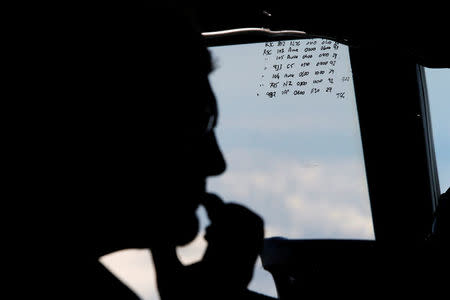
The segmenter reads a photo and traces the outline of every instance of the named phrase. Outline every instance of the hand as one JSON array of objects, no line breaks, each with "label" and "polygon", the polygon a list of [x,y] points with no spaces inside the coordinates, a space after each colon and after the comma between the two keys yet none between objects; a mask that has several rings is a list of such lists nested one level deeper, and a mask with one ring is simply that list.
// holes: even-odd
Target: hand
[{"label": "hand", "polygon": [[205,275],[202,279],[207,287],[212,291],[216,290],[229,291],[231,294],[243,292],[251,281],[256,260],[262,249],[264,236],[264,229],[263,220],[257,215],[244,206],[233,203],[225,203],[217,196],[213,194],[208,194],[203,203],[210,219],[211,223],[206,230],[205,238],[208,243],[208,246],[201,261],[193,265],[192,270],[196,269]]},{"label": "hand", "polygon": [[264,235],[263,220],[244,206],[232,203],[225,203],[216,195],[208,194],[202,203],[206,209],[211,222],[207,229],[205,238],[208,242],[208,246],[201,261],[189,266],[183,266],[177,259],[174,246],[158,247],[152,249],[161,299],[189,298],[204,299],[235,298],[248,292],[246,289],[252,277],[256,260],[262,249]]},{"label": "hand", "polygon": [[264,229],[263,220],[257,215],[244,206],[234,203],[230,203],[224,204],[222,200],[217,196],[213,194],[209,194],[205,199],[203,204],[211,221],[211,225],[207,227],[205,237],[208,243],[202,262],[209,264],[216,268],[220,268],[224,272],[231,272],[231,270],[242,272],[239,276],[250,273],[250,278],[257,257],[260,253],[262,249],[264,236]]}]

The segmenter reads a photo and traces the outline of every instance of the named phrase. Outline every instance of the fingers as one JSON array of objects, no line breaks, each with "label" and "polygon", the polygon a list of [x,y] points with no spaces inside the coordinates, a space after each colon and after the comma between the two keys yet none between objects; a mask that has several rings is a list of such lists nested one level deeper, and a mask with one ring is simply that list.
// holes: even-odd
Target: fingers
[{"label": "fingers", "polygon": [[215,220],[219,216],[220,212],[223,208],[225,205],[224,201],[218,196],[215,194],[211,193],[207,193],[203,199],[202,199],[201,203],[204,207],[210,220],[211,221]]}]

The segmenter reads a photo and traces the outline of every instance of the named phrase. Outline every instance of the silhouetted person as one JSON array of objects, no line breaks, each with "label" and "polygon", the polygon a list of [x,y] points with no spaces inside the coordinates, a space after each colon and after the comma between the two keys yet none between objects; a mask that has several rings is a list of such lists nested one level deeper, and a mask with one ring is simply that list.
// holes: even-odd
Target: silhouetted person
[{"label": "silhouetted person", "polygon": [[[45,280],[43,284],[62,298],[93,299],[135,299],[136,295],[111,274],[98,260],[103,255],[126,248],[150,248],[154,254],[159,288],[163,299],[219,299],[226,294],[228,299],[255,294],[246,291],[264,236],[262,219],[244,207],[236,204],[224,204],[218,197],[206,194],[206,178],[223,173],[226,166],[214,133],[218,115],[216,102],[208,81],[208,73],[212,70],[211,59],[199,33],[180,11],[148,3],[144,10],[112,4],[104,7],[73,7],[59,12],[58,20],[42,15],[49,27],[38,31],[40,35],[33,47],[36,67],[32,68],[33,85],[25,85],[32,97],[25,132],[30,136],[18,135],[25,143],[22,156],[27,171],[22,173],[30,179],[23,186],[36,205],[32,223],[40,226],[33,235],[33,242],[27,241],[28,256],[40,261],[48,277],[34,276],[34,281]],[[212,221],[206,237],[209,243],[203,261],[184,268],[175,256],[175,247],[189,243],[198,233],[197,209],[201,203],[206,206]]]}]

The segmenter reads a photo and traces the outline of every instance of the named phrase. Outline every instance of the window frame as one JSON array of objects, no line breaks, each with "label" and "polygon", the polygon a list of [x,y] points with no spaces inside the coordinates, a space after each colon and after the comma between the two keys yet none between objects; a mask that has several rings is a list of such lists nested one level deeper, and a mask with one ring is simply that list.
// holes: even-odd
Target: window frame
[{"label": "window frame", "polygon": [[[267,29],[255,28],[239,28],[213,32],[203,32],[207,47],[295,39],[324,38],[346,44],[349,48],[360,127],[372,215],[376,241],[405,242],[424,241],[431,231],[430,225],[436,202],[436,169],[425,83],[422,69],[411,59],[396,61],[397,53],[380,52],[380,48],[375,45],[365,47],[354,45],[348,40],[316,35],[311,35],[301,31],[287,30],[273,32]],[[387,76],[382,97],[373,91],[376,84],[385,74]],[[393,76],[381,67],[392,66]],[[401,134],[401,138],[396,138],[393,132]],[[383,131],[379,130],[381,119],[382,125]],[[393,174],[402,174],[401,178]]]}]

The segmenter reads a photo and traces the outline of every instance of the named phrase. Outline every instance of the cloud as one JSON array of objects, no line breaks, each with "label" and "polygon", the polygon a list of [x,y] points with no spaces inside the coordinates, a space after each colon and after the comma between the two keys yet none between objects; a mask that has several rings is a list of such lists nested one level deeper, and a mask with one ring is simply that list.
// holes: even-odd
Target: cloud
[{"label": "cloud", "polygon": [[151,254],[149,250],[133,249],[129,249],[125,250],[119,251],[103,256],[99,261],[104,265],[117,277],[125,284],[129,287],[143,300],[159,300],[159,297],[156,286],[156,279],[151,258]]},{"label": "cloud", "polygon": [[263,151],[258,152],[239,149],[228,154],[231,163],[226,174],[210,181],[208,185],[211,190],[223,195],[228,199],[243,203],[260,214],[265,220],[266,224],[273,232],[289,238],[338,238],[373,239],[373,232],[370,208],[364,170],[359,161],[352,159],[316,162],[312,161],[302,161],[291,158],[285,158],[275,157],[271,154]]},{"label": "cloud", "polygon": [[[206,248],[207,244],[203,237],[205,233],[204,226],[202,226],[202,229],[195,239],[195,240],[186,246],[177,248],[177,254],[181,262],[186,265],[191,264],[200,260],[201,259]],[[205,218],[200,218],[203,219]]]},{"label": "cloud", "polygon": [[251,132],[263,132],[268,135],[279,134],[309,134],[312,130],[316,134],[329,134],[331,132],[353,132],[354,129],[351,123],[345,122],[337,122],[330,121],[330,116],[325,114],[319,116],[295,111],[295,116],[292,116],[293,112],[285,112],[278,114],[271,114],[249,119],[248,114],[244,114],[240,115],[236,113],[223,120],[219,120],[219,126],[222,126],[221,122],[226,122],[225,126],[227,131],[233,130]]},{"label": "cloud", "polygon": [[274,297],[278,297],[276,291],[275,283],[274,283],[272,275],[267,271],[263,269],[261,260],[258,259],[256,264],[253,278],[248,287],[250,290],[255,291],[262,294]]},{"label": "cloud", "polygon": [[[146,249],[126,249],[106,255],[100,258],[100,262],[104,265],[117,277],[125,284],[129,287],[143,300],[160,300],[159,295],[157,290],[155,273],[150,251]],[[177,253],[180,260],[183,264],[190,264],[196,261],[200,260],[206,247],[206,242],[203,238],[205,225],[206,213],[202,207],[198,212],[200,219],[201,232],[197,236],[195,240],[188,245],[177,249]]]},{"label": "cloud", "polygon": [[[225,200],[237,202],[245,205],[256,212],[264,218],[266,237],[279,236],[298,239],[342,238],[349,239],[374,239],[373,227],[364,170],[361,162],[355,159],[339,159],[331,158],[320,161],[309,161],[280,156],[264,150],[237,148],[227,152],[229,167],[224,175],[209,180],[208,185],[209,190],[223,196]],[[275,288],[271,275],[258,264],[255,269],[255,274],[249,288],[269,295],[276,296]]]}]

